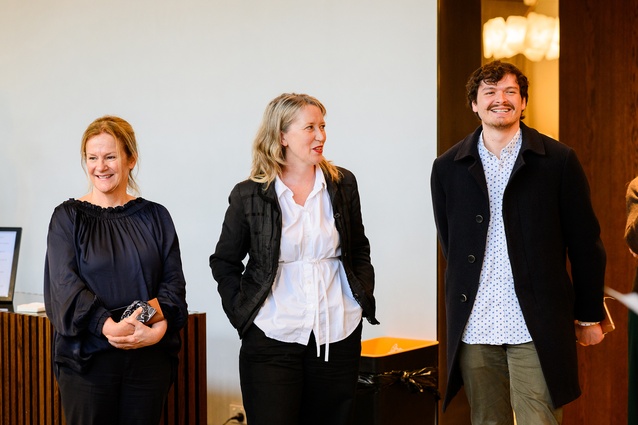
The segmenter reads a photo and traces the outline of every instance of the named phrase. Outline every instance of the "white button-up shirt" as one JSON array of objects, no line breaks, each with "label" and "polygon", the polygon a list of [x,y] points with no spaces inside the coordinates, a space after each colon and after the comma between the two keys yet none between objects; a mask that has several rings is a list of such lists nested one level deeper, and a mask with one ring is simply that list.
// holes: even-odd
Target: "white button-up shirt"
[{"label": "white button-up shirt", "polygon": [[346,277],[343,265],[339,258],[341,253],[339,235],[335,226],[332,207],[321,168],[317,167],[314,187],[303,206],[297,204],[293,198],[293,192],[277,177],[274,183],[282,213],[282,233],[278,272],[271,291],[253,322],[270,338],[280,341],[307,345],[312,331],[316,340],[318,357],[320,345],[326,344],[325,358],[328,359],[329,344],[343,340],[355,330],[362,318],[362,309],[354,298]]},{"label": "white button-up shirt", "polygon": [[484,260],[482,266],[477,296],[463,334],[462,341],[469,344],[487,344],[492,345],[525,343],[532,340],[527,327],[515,292],[513,275],[509,258],[502,211],[503,195],[522,144],[521,129],[517,133],[507,146],[501,150],[500,159],[485,147],[482,134],[478,141],[479,154],[483,165],[489,193],[490,217]]}]

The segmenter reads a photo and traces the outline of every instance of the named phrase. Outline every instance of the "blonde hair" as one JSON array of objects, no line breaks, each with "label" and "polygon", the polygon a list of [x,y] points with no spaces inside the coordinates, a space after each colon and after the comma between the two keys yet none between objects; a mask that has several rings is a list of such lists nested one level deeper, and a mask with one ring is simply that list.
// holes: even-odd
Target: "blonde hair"
[{"label": "blonde hair", "polygon": [[[259,183],[266,183],[267,186],[274,181],[276,177],[281,175],[286,162],[285,157],[285,149],[281,143],[281,134],[286,133],[300,110],[304,107],[310,105],[318,107],[323,115],[326,116],[326,110],[322,103],[314,97],[304,94],[284,93],[271,101],[266,108],[262,121],[253,143],[252,152],[252,165],[249,179]],[[333,181],[337,182],[341,179],[341,175],[337,167],[324,158],[319,165],[324,173],[328,174]]]},{"label": "blonde hair", "polygon": [[[132,127],[128,122],[121,118],[107,115],[93,121],[84,132],[81,144],[81,160],[83,169],[86,171],[86,145],[89,139],[95,136],[105,133],[111,135],[117,142],[118,155],[123,152],[127,159],[138,159],[138,150],[134,132]],[[139,194],[139,188],[132,171],[128,174],[127,188],[135,194]]]}]

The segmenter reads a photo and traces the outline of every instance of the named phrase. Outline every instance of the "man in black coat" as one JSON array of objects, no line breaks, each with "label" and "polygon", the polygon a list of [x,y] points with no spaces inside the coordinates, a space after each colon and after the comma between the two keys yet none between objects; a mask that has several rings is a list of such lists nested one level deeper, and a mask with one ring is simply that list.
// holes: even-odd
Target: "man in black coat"
[{"label": "man in black coat", "polygon": [[448,380],[443,409],[464,385],[470,405],[473,424],[514,424],[513,411],[519,424],[561,424],[562,406],[580,396],[575,343],[594,346],[605,338],[599,323],[604,317],[603,292],[606,257],[600,237],[600,228],[592,207],[587,179],[573,150],[521,123],[528,99],[528,81],[521,71],[511,64],[494,61],[476,70],[467,83],[468,103],[483,125],[434,161],[431,184],[434,212],[441,249],[447,261],[446,286]]}]

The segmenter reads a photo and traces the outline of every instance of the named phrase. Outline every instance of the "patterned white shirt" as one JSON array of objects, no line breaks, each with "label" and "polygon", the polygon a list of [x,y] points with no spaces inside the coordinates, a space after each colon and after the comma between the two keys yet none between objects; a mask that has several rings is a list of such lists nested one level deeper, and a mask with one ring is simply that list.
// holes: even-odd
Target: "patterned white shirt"
[{"label": "patterned white shirt", "polygon": [[482,266],[477,296],[463,334],[462,341],[469,344],[486,344],[493,345],[526,343],[532,340],[524,319],[515,291],[513,274],[508,253],[502,210],[503,196],[522,143],[521,129],[501,152],[499,158],[486,148],[481,134],[478,144],[479,153],[484,170],[489,194],[490,218],[484,260]]}]

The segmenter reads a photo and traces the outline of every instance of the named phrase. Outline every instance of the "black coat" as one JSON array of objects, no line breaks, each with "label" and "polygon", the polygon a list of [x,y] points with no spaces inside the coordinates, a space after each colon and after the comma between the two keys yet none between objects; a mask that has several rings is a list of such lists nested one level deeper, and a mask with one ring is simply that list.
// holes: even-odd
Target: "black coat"
[{"label": "black coat", "polygon": [[[280,249],[282,223],[281,212],[274,187],[247,180],[236,185],[229,196],[229,204],[218,243],[209,263],[220,293],[224,310],[241,337],[252,323],[270,291],[277,273]],[[337,184],[325,175],[327,188],[332,205],[336,228],[340,236],[341,256],[349,285],[355,298],[362,308],[364,317],[372,324],[379,324],[375,317],[374,280],[374,270],[370,260],[370,244],[364,232],[357,184],[354,175],[346,169],[338,168],[343,177]],[[249,258],[244,269],[243,261],[247,254]]]},{"label": "black coat", "polygon": [[[569,403],[580,395],[574,325],[574,319],[585,321],[600,321],[604,316],[602,301],[606,258],[600,235],[600,228],[592,207],[587,179],[573,150],[521,123],[522,145],[503,196],[503,215],[508,251],[514,278],[515,290],[528,328],[537,350],[544,375],[555,407]],[[434,161],[431,179],[431,186],[435,217],[441,249],[447,261],[445,278],[446,289],[448,383],[444,403],[444,409],[463,384],[458,364],[458,356],[461,339],[477,293],[485,248],[490,214],[487,185],[477,146],[482,127],[474,132]],[[567,264],[567,257],[571,265],[571,279]]]}]

